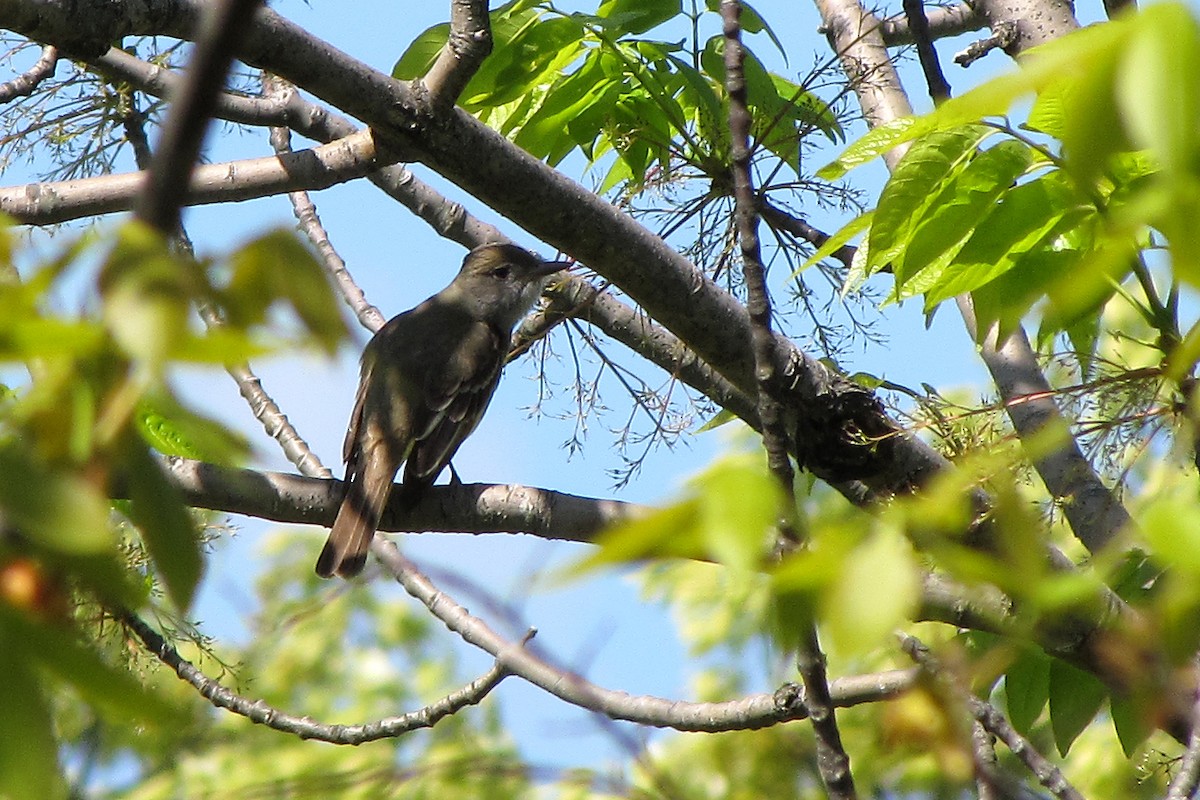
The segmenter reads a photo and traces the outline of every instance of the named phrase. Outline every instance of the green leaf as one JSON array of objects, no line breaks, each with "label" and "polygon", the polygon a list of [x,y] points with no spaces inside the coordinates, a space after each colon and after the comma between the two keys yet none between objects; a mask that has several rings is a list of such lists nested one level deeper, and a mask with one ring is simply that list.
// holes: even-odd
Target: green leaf
[{"label": "green leaf", "polygon": [[954,131],[932,133],[914,145],[897,166],[880,195],[868,239],[868,273],[875,272],[896,260],[910,243],[912,232],[923,219],[944,185],[966,166],[973,157],[977,146],[989,133],[988,129],[978,126],[968,126]]},{"label": "green leaf", "polygon": [[398,80],[410,80],[424,76],[432,66],[448,39],[450,30],[449,23],[442,23],[428,28],[409,45],[394,66],[392,70],[392,77]]},{"label": "green leaf", "polygon": [[110,551],[116,543],[108,527],[108,503],[106,498],[90,483],[68,471],[55,468],[42,462],[19,440],[0,441],[0,508],[9,523],[43,547],[65,554],[90,555]]},{"label": "green leaf", "polygon": [[1014,182],[1033,162],[1028,147],[1014,141],[1003,141],[993,147],[981,152],[950,180],[944,182],[940,195],[914,230],[907,247],[892,264],[898,288],[914,276],[929,270],[939,273],[951,262],[984,219],[992,213],[998,200],[1010,190]]},{"label": "green leaf", "polygon": [[114,246],[100,271],[98,283],[104,306],[103,318],[115,341],[130,358],[160,365],[171,355],[186,333],[190,302],[200,292],[197,276],[190,264],[171,253],[164,236],[138,221],[121,226]]},{"label": "green leaf", "polygon": [[1115,76],[1116,103],[1119,107],[1120,117],[1136,147],[1149,150],[1161,165],[1163,177],[1170,179],[1196,174],[1198,143],[1200,139],[1200,89],[1194,79],[1200,72],[1200,29],[1192,11],[1182,4],[1164,3],[1149,7],[1138,14]]},{"label": "green leaf", "polygon": [[1044,654],[1032,648],[1025,648],[1005,672],[1005,698],[1009,719],[1017,731],[1028,736],[1049,699],[1049,682],[1051,659]]},{"label": "green leaf", "polygon": [[1103,684],[1092,675],[1054,658],[1050,666],[1049,677],[1049,700],[1051,724],[1056,746],[1060,754],[1065,757],[1075,739],[1089,725],[1101,708],[1107,695],[1107,691]]},{"label": "green leaf", "polygon": [[998,331],[1001,341],[1013,332],[1024,316],[1059,278],[1075,269],[1082,256],[1077,250],[1035,250],[1016,260],[1011,269],[973,291],[972,295],[979,332],[987,331],[994,323],[999,325]]},{"label": "green leaf", "polygon": [[735,570],[747,572],[761,564],[779,520],[782,498],[778,484],[766,468],[765,456],[761,451],[722,458],[690,482],[696,492],[699,516],[700,534],[709,551],[718,561]]},{"label": "green leaf", "polygon": [[40,681],[29,669],[29,658],[33,655],[34,645],[21,638],[8,623],[11,613],[0,613],[0,672],[4,677],[4,709],[0,716],[0,796],[8,800],[59,800],[67,796],[66,786],[58,766],[57,745],[52,729],[54,716],[51,712]]},{"label": "green leaf", "polygon": [[132,440],[125,444],[121,466],[130,501],[129,516],[139,530],[170,598],[180,612],[186,612],[194,596],[204,567],[199,533],[185,505],[182,495],[163,473],[160,466],[140,441]]},{"label": "green leaf", "polygon": [[1071,196],[1051,174],[1019,186],[1007,192],[975,228],[969,239],[943,272],[937,284],[927,291],[927,307],[943,300],[980,287],[1011,269],[1020,258],[1046,240],[1062,222],[1070,207]]},{"label": "green leaf", "polygon": [[1148,739],[1155,729],[1151,716],[1132,699],[1113,695],[1110,701],[1110,711],[1117,738],[1126,757],[1131,759],[1142,743]]},{"label": "green leaf", "polygon": [[178,711],[161,696],[143,686],[126,670],[109,665],[80,641],[72,630],[35,622],[0,605],[0,631],[19,637],[26,662],[76,691],[82,699],[113,719],[144,724],[169,724]]},{"label": "green leaf", "polygon": [[617,35],[643,33],[681,14],[681,0],[604,0],[597,10],[597,16]]},{"label": "green leaf", "polygon": [[824,626],[837,650],[852,655],[862,655],[886,642],[895,629],[906,621],[916,605],[920,592],[920,580],[918,568],[910,543],[899,531],[881,526],[844,559],[842,572],[823,598]]},{"label": "green leaf", "polygon": [[244,437],[227,429],[219,423],[181,405],[174,396],[164,391],[150,391],[143,396],[134,417],[134,427],[150,446],[164,455],[192,458],[227,465],[235,465],[244,461],[250,450],[249,444]]},{"label": "green leaf", "polygon": [[805,270],[829,256],[870,226],[873,220],[874,212],[868,211],[857,216],[828,238],[801,266],[797,272]]},{"label": "green leaf", "polygon": [[295,312],[312,338],[331,354],[348,334],[330,284],[322,268],[308,248],[303,246],[293,231],[278,229],[257,238],[235,252],[229,259],[233,275],[222,295],[229,322],[235,326],[246,327],[262,323],[265,319],[267,310],[277,301],[286,301]]},{"label": "green leaf", "polygon": [[826,180],[836,180],[842,177],[851,169],[873,161],[897,146],[913,140],[935,129],[934,119],[927,117],[903,117],[872,129],[847,147],[839,157],[817,171],[817,176]]}]

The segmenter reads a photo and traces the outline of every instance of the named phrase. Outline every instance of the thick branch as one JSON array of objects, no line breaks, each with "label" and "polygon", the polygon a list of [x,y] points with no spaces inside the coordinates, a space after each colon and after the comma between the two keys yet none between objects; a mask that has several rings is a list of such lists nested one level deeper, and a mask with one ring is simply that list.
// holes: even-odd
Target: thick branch
[{"label": "thick branch", "polygon": [[[387,532],[530,533],[549,539],[590,543],[602,528],[629,517],[637,508],[618,501],[586,498],[545,490],[514,485],[463,484],[432,487],[412,509],[404,509],[395,495],[378,529]],[[293,474],[228,468],[174,456],[165,460],[164,469],[191,506],[252,516],[272,521],[331,526],[344,492],[341,481],[298,476]]]},{"label": "thick branch", "polygon": [[[193,172],[184,202],[197,205],[247,200],[299,189],[322,189],[369,174],[396,155],[378,153],[370,131],[363,131],[313,149],[284,155],[197,166]],[[147,172],[136,172],[48,183],[37,183],[0,189],[0,209],[22,223],[44,225],[85,217],[130,210],[148,183]]]}]

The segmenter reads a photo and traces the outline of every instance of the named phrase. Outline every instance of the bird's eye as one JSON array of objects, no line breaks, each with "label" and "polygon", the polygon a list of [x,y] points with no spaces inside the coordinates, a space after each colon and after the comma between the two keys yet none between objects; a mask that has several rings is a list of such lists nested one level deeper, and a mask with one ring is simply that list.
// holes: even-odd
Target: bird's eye
[{"label": "bird's eye", "polygon": [[492,271],[493,276],[501,280],[505,280],[510,276],[511,268],[507,265],[502,265],[494,268]]}]

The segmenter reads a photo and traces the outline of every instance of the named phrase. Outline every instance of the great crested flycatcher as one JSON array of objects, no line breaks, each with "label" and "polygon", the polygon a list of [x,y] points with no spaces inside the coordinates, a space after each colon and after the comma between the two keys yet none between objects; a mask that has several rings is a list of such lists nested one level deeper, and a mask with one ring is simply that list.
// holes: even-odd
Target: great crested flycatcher
[{"label": "great crested flycatcher", "polygon": [[316,566],[317,575],[351,577],[361,572],[401,463],[405,465],[401,495],[411,504],[430,486],[479,423],[498,384],[510,346],[512,330],[537,299],[548,276],[568,266],[563,262],[544,262],[525,249],[509,244],[486,244],[469,252],[456,278],[439,293],[387,322],[373,337],[363,352],[360,381],[344,444],[346,494]]}]

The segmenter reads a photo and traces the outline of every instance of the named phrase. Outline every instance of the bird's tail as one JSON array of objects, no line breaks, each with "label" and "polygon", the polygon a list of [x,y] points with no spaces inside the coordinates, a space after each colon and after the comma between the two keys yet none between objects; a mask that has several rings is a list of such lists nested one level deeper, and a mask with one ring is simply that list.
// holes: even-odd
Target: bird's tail
[{"label": "bird's tail", "polygon": [[377,459],[368,458],[361,472],[352,477],[329,536],[318,559],[315,570],[320,577],[328,578],[336,574],[348,578],[359,574],[365,566],[368,550],[388,500],[396,470],[377,463]]}]

